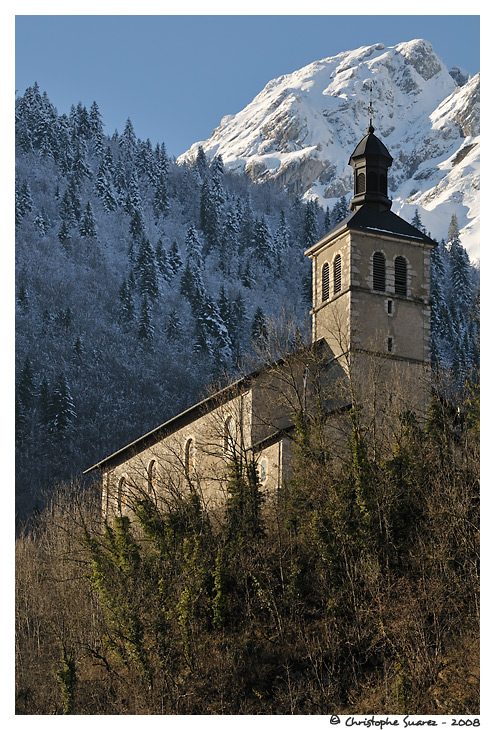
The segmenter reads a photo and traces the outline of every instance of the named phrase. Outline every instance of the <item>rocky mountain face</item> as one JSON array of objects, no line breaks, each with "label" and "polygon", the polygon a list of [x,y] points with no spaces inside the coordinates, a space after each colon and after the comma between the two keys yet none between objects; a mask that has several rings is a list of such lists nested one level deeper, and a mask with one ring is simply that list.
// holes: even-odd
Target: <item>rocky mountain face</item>
[{"label": "rocky mountain face", "polygon": [[226,168],[246,172],[254,182],[271,178],[287,189],[308,198],[317,197],[322,205],[332,207],[342,195],[350,197],[352,186],[351,169],[348,165],[349,156],[365,133],[369,122],[370,82],[372,86],[373,125],[394,159],[389,180],[389,192],[393,200],[393,211],[410,221],[417,207],[426,230],[439,239],[443,236],[453,212],[457,215],[463,243],[473,260],[479,259],[479,76],[471,77],[457,66],[449,71],[426,40],[413,40],[389,48],[379,43],[343,53],[310,64],[299,70],[270,81],[247,107],[235,115],[225,116],[208,140],[195,143],[178,161],[189,162],[195,158],[201,145],[209,157],[221,154]]}]

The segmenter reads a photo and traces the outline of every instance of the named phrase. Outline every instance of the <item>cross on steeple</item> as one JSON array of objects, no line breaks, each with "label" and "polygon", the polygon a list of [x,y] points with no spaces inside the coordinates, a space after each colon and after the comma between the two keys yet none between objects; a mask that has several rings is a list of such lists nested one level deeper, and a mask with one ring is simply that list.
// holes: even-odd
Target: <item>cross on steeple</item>
[{"label": "cross on steeple", "polygon": [[372,82],[371,80],[369,86],[370,94],[370,98],[368,110],[369,114],[369,124],[368,133],[372,133],[374,132],[374,128],[372,124],[373,109],[372,100]]}]

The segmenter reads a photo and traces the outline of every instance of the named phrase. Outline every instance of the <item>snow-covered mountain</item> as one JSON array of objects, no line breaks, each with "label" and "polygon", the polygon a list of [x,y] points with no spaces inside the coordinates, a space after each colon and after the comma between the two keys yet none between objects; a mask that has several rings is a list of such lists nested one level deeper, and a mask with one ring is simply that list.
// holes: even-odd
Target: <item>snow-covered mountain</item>
[{"label": "snow-covered mountain", "polygon": [[295,72],[270,81],[246,108],[234,115],[224,117],[208,140],[195,143],[178,161],[191,162],[201,145],[209,157],[220,153],[227,168],[246,172],[255,182],[271,177],[287,188],[309,197],[317,196],[324,207],[332,207],[339,197],[351,193],[352,179],[348,159],[355,146],[364,135],[369,122],[369,86],[372,81],[373,125],[394,159],[389,180],[394,212],[411,221],[417,207],[425,227],[437,239],[443,238],[453,212],[457,215],[463,243],[473,260],[479,259],[479,75],[469,78],[465,71],[455,66],[450,73],[426,40],[415,40],[390,47],[378,43],[314,62]]}]

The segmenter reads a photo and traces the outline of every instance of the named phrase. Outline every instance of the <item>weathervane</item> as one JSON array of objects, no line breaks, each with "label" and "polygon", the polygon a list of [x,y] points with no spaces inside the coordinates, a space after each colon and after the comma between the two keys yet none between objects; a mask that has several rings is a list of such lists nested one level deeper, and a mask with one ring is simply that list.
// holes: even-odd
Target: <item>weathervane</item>
[{"label": "weathervane", "polygon": [[372,99],[372,81],[370,81],[370,100],[368,109],[369,115],[369,120],[370,118],[369,124],[368,133],[373,133],[374,129],[372,123],[373,110]]}]

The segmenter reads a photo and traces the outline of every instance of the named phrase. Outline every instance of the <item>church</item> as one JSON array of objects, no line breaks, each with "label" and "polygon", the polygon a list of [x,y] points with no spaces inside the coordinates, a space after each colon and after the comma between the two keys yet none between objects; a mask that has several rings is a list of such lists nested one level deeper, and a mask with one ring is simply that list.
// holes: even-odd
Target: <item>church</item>
[{"label": "church", "polygon": [[90,467],[84,474],[100,472],[102,480],[102,504],[104,515],[131,512],[133,499],[139,493],[166,500],[166,494],[193,489],[201,498],[205,510],[221,509],[226,500],[229,465],[234,457],[250,459],[256,466],[260,487],[267,496],[276,495],[290,475],[297,414],[315,397],[314,370],[318,369],[318,390],[325,389],[325,410],[331,423],[332,416],[351,407],[353,387],[360,387],[384,419],[398,393],[409,409],[424,413],[429,396],[430,332],[430,252],[437,243],[391,211],[387,178],[393,159],[371,124],[349,159],[355,185],[349,215],[304,253],[312,260],[312,345],[265,366],[220,390]]}]

